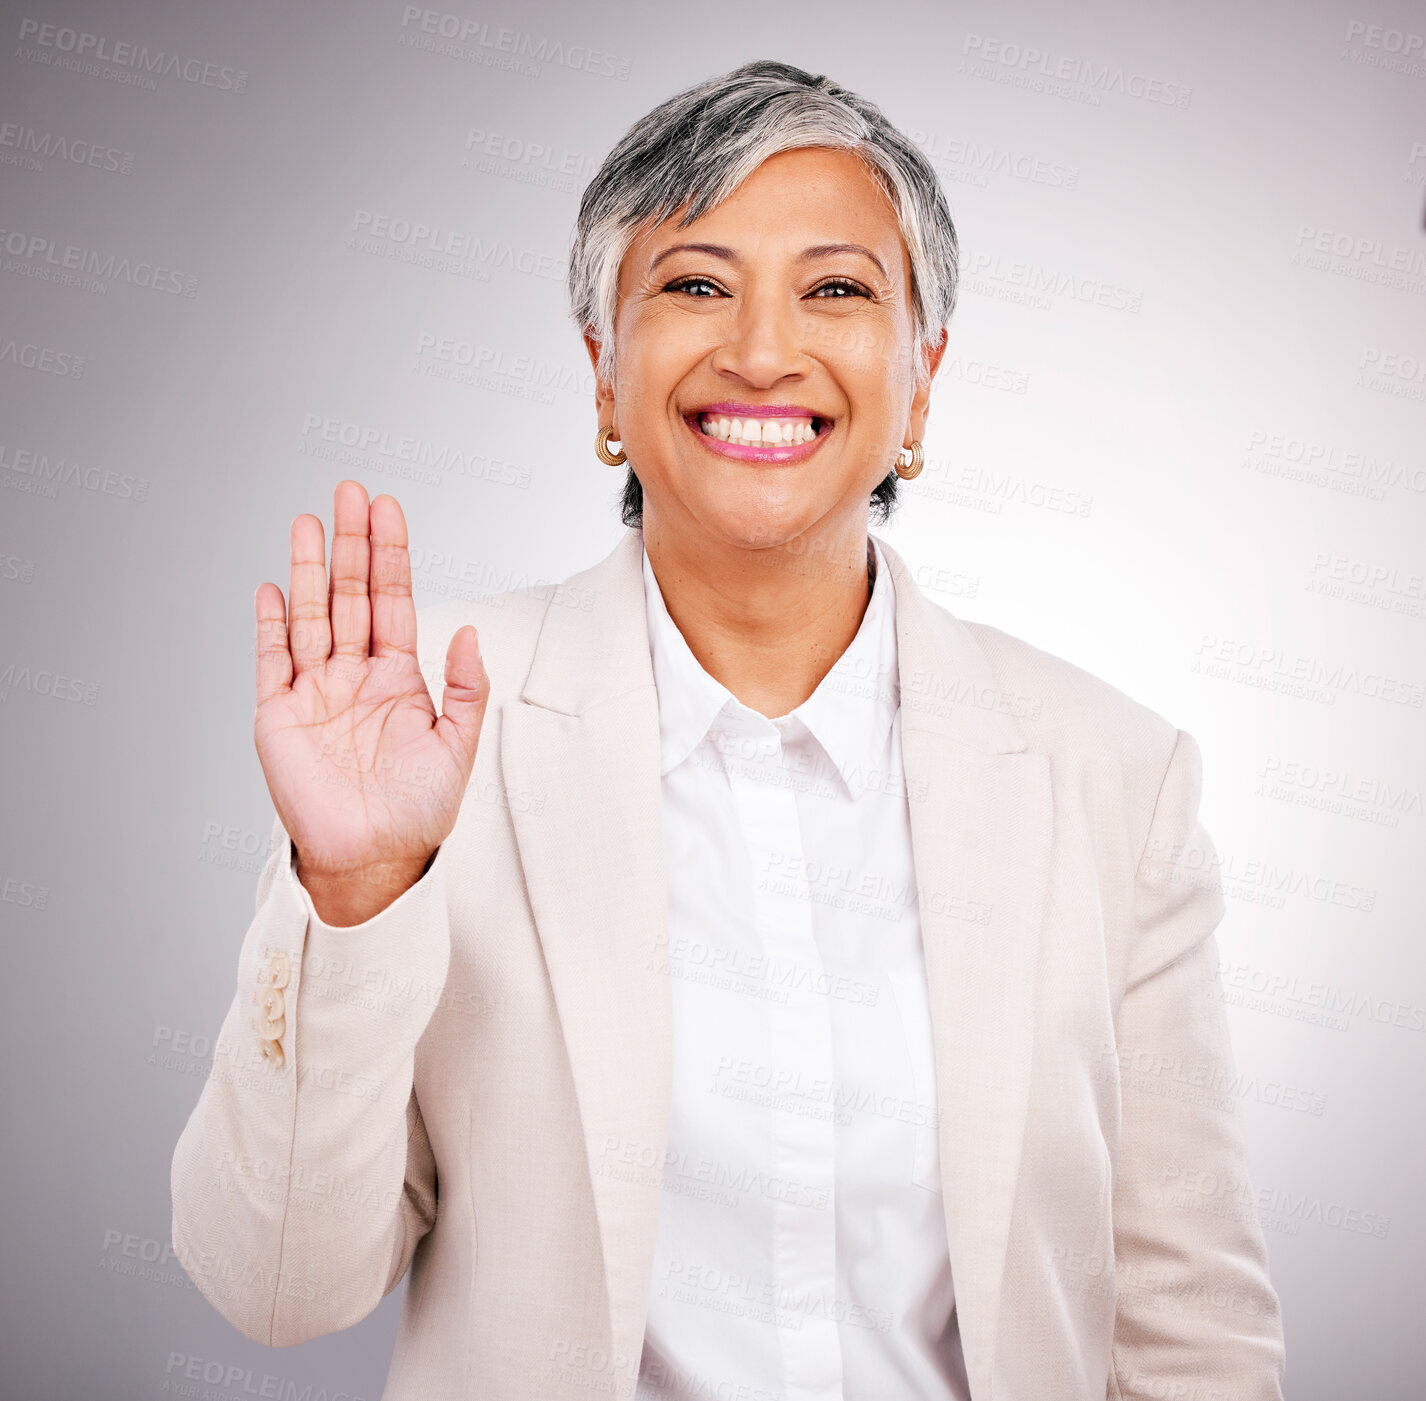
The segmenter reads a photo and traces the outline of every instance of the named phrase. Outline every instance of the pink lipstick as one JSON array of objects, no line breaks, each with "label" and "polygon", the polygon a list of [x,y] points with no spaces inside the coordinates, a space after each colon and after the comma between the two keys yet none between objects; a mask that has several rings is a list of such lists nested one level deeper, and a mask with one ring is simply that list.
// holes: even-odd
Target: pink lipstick
[{"label": "pink lipstick", "polygon": [[740,460],[778,464],[800,462],[810,455],[832,430],[833,420],[804,406],[783,404],[765,405],[728,401],[722,401],[704,407],[685,417],[685,422],[710,451]]}]

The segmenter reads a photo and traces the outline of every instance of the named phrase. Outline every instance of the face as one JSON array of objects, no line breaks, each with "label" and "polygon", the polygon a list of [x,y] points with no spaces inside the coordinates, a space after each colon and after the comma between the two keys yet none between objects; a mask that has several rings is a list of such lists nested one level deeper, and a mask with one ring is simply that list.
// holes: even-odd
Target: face
[{"label": "face", "polygon": [[[600,383],[599,425],[612,427],[643,487],[646,535],[679,533],[749,549],[781,545],[802,536],[865,531],[868,499],[901,448],[923,435],[931,384],[946,338],[925,358],[915,345],[910,263],[892,207],[878,182],[850,152],[812,147],[780,153],[761,165],[730,198],[685,228],[677,223],[682,211],[634,240],[620,266],[613,385]],[[586,337],[592,360],[599,347]]]}]

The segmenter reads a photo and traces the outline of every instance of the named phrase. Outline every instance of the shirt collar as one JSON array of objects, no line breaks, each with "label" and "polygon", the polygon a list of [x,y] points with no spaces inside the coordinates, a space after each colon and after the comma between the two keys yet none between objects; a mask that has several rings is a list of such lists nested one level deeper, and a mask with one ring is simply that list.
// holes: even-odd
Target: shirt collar
[{"label": "shirt collar", "polygon": [[[876,573],[871,596],[858,630],[850,645],[808,698],[788,714],[803,724],[823,749],[855,799],[867,786],[868,774],[881,761],[886,735],[899,704],[894,597],[889,567],[875,537],[869,535],[875,559]],[[777,732],[773,722],[745,705],[700,665],[668,612],[646,551],[641,549],[651,656],[658,695],[661,738],[661,773],[666,775],[693,752],[720,715],[767,734]]]}]

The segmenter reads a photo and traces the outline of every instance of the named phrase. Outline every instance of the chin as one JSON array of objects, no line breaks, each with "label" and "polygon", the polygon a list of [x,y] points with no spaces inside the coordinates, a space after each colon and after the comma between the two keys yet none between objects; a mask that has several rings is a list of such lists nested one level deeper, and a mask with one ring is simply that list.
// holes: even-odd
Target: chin
[{"label": "chin", "polygon": [[820,513],[804,504],[778,509],[758,509],[736,512],[701,512],[701,517],[708,529],[731,544],[750,549],[776,548],[793,541],[815,523]]}]

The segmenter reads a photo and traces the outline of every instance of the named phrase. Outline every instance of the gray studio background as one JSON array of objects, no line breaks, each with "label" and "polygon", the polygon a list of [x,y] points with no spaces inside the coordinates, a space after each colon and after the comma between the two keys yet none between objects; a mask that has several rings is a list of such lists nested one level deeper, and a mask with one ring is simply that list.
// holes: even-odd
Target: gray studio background
[{"label": "gray studio background", "polygon": [[398,496],[410,520],[418,604],[566,577],[613,548],[621,472],[595,460],[588,363],[564,308],[564,254],[581,186],[626,125],[675,89],[758,56],[823,70],[879,102],[937,163],[964,241],[964,291],[934,402],[927,467],[884,532],[939,602],[1082,664],[1193,732],[1205,755],[1204,812],[1231,896],[1219,937],[1259,1209],[1287,1322],[1289,1393],[1297,1399],[1419,1396],[1419,1262],[1422,1256],[1426,699],[1426,14],[1403,0],[1192,6],[866,3],[553,4],[35,3],[3,6],[0,30],[0,709],[5,780],[0,905],[7,975],[0,1360],[5,1398],[379,1397],[400,1297],[350,1332],[282,1353],[247,1343],[200,1298],[169,1254],[169,1157],[209,1066],[273,817],[252,743],[254,586],[287,580],[287,523],[302,510],[330,519],[332,486],[345,475]]}]

